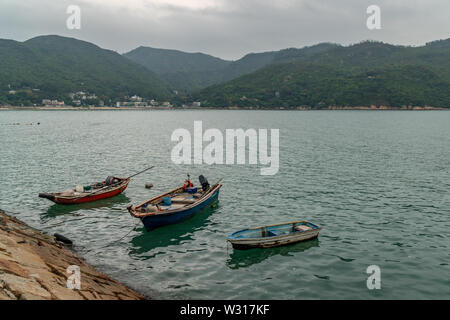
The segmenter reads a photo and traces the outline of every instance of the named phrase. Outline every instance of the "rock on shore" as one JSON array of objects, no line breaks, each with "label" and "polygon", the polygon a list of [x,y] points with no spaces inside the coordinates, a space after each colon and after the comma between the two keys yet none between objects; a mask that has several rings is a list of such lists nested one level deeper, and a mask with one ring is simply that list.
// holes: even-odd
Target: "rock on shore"
[{"label": "rock on shore", "polygon": [[[122,284],[97,271],[74,253],[56,241],[54,237],[48,236],[32,228],[15,218],[7,215],[0,209],[0,300],[30,299],[61,300],[139,300],[144,299],[141,295]],[[72,290],[67,288],[67,281],[71,274],[66,270],[71,265],[80,267],[80,280],[81,286],[80,290]]]}]

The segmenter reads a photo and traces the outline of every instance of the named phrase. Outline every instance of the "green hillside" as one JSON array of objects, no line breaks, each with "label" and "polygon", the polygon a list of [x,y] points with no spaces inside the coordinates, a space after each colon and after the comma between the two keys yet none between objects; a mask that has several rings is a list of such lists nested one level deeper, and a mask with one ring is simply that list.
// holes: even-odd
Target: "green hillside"
[{"label": "green hillside", "polygon": [[124,56],[133,61],[140,64],[158,75],[168,83],[174,89],[187,92],[197,89],[206,87],[220,80],[221,74],[219,71],[223,69],[232,62],[224,60],[202,53],[189,53],[176,50],[160,49],[148,47],[140,47],[124,54]]},{"label": "green hillside", "polygon": [[[80,91],[87,92],[110,104],[136,94],[147,99],[169,100],[177,105],[200,100],[204,106],[219,107],[233,106],[271,108],[283,107],[292,108],[300,106],[314,108],[326,108],[330,106],[361,106],[380,105],[396,107],[403,106],[419,106],[450,107],[450,39],[435,41],[419,47],[408,47],[368,41],[349,46],[324,43],[299,49],[291,48],[278,51],[249,54],[236,61],[228,61],[199,53],[185,53],[180,51],[140,47],[124,55],[79,40],[57,36],[41,36],[22,42],[0,39],[0,104],[22,105],[39,104],[44,99],[68,100],[68,93]],[[171,93],[173,89],[180,90],[179,96]]]},{"label": "green hillside", "polygon": [[188,53],[176,50],[161,49],[142,46],[124,54],[124,56],[148,68],[157,74],[164,74],[178,72],[193,72],[217,70],[223,68],[231,62],[201,53]]},{"label": "green hillside", "polygon": [[[117,99],[136,94],[148,98],[162,99],[169,96],[167,85],[154,74],[135,63],[115,52],[103,49],[90,43],[74,39],[57,36],[40,36],[21,43],[16,41],[6,40],[0,40],[0,101],[14,105],[40,103],[43,98],[58,99],[65,99],[70,92],[82,91],[95,94],[106,101]],[[8,94],[12,90],[17,92],[14,94]]]},{"label": "green hillside", "polygon": [[396,46],[375,42],[365,42],[347,47],[335,46],[316,54],[299,56],[286,63],[274,63],[260,70],[223,84],[214,85],[195,94],[193,98],[203,102],[203,105],[220,107],[231,106],[282,107],[290,108],[300,106],[307,106],[313,108],[326,108],[330,106],[361,106],[380,105],[396,107],[407,105],[418,106],[450,107],[450,40],[431,43],[421,47],[408,47]]},{"label": "green hillside", "polygon": [[236,61],[227,61],[209,55],[198,53],[189,53],[173,50],[158,49],[147,47],[140,47],[123,55],[136,63],[141,64],[149,70],[157,74],[175,89],[186,93],[190,93],[207,87],[211,85],[231,80],[255,71],[272,63],[283,62],[289,61],[303,57],[307,57],[337,46],[333,44],[324,43],[315,46],[298,49],[293,48],[277,51],[258,53],[251,53]]}]

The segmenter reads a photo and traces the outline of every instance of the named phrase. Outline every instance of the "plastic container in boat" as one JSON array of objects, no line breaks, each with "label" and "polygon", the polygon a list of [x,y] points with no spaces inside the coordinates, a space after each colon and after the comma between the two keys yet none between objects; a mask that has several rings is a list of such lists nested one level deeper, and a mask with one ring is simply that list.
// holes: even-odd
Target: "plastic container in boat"
[{"label": "plastic container in boat", "polygon": [[163,204],[167,206],[170,206],[172,204],[171,197],[166,197],[164,198],[163,199]]},{"label": "plastic container in boat", "polygon": [[197,193],[197,188],[195,187],[190,187],[192,188],[187,188],[186,191],[187,192],[191,194],[193,194]]}]

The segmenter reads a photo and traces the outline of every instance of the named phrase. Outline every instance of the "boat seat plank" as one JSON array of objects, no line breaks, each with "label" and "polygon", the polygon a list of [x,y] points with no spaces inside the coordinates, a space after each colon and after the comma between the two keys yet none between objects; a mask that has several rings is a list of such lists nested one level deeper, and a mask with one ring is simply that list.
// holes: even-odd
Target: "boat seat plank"
[{"label": "boat seat plank", "polygon": [[294,228],[295,230],[296,231],[301,231],[299,232],[305,231],[312,230],[312,228],[308,226],[304,225],[299,225]]},{"label": "boat seat plank", "polygon": [[179,209],[186,206],[186,204],[175,204],[173,202],[171,206],[163,207],[161,207],[161,210],[164,211]]},{"label": "boat seat plank", "polygon": [[196,202],[198,200],[194,199],[190,199],[176,200],[172,199],[172,203],[179,204],[192,204]]},{"label": "boat seat plank", "polygon": [[171,198],[173,202],[174,201],[181,201],[186,199],[189,198],[190,195],[188,194],[184,194],[182,195],[178,195]]}]

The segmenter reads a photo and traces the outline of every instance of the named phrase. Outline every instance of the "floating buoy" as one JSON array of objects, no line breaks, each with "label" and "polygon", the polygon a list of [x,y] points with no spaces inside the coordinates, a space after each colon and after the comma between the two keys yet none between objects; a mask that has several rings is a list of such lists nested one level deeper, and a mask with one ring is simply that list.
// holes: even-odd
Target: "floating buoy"
[{"label": "floating buoy", "polygon": [[154,184],[148,183],[146,185],[145,183],[145,188],[150,189],[154,186],[152,185]]},{"label": "floating buoy", "polygon": [[57,233],[55,233],[54,236],[56,240],[57,241],[62,243],[66,245],[71,245],[74,243],[71,240]]}]

